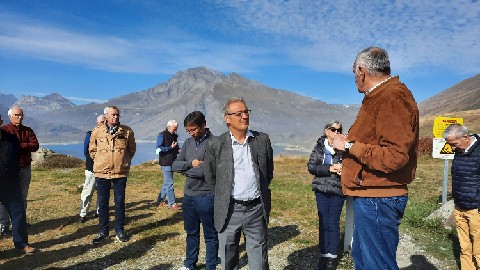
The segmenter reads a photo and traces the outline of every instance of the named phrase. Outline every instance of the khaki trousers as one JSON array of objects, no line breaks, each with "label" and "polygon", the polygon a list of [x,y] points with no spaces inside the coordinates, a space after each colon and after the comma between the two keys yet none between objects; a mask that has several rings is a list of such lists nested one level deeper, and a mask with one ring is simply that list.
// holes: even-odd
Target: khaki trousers
[{"label": "khaki trousers", "polygon": [[462,270],[476,270],[480,269],[480,214],[477,209],[465,210],[455,207],[454,214],[456,222],[456,227],[461,249],[460,254],[460,261]]}]

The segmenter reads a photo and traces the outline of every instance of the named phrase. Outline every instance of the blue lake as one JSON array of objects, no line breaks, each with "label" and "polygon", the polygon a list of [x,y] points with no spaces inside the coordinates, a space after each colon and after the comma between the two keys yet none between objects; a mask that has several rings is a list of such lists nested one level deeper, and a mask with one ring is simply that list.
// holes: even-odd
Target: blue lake
[{"label": "blue lake", "polygon": [[[155,153],[155,143],[151,142],[152,143],[137,143],[137,148],[136,153],[132,161],[132,165],[137,165],[147,161],[158,159],[158,157]],[[41,144],[41,147],[47,148],[55,152],[76,157],[85,160],[85,157],[83,151],[83,142],[78,144],[54,145],[45,144]]]},{"label": "blue lake", "polygon": [[[136,153],[132,161],[132,165],[137,165],[149,161],[154,160],[159,158],[155,153],[155,143],[151,142],[149,143],[145,143],[137,143],[137,148]],[[77,144],[54,145],[46,144],[41,144],[41,147],[47,148],[55,152],[76,157],[85,160],[83,152],[83,143],[79,143]],[[282,154],[289,155],[297,155],[302,152],[286,150],[279,146],[273,145],[274,155]],[[180,141],[180,146],[182,143]],[[305,153],[302,154],[305,155]]]}]

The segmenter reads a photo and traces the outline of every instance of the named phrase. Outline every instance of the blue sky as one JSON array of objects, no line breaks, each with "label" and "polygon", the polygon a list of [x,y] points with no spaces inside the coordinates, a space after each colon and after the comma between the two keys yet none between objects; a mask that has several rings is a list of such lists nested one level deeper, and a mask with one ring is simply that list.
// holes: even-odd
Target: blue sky
[{"label": "blue sky", "polygon": [[227,74],[235,72],[269,86],[294,92],[330,103],[339,104],[361,103],[363,96],[357,92],[351,70],[354,58],[361,49],[372,45],[386,48],[390,55],[393,74],[398,74],[412,91],[416,99],[420,102],[463,80],[480,73],[480,2],[458,0],[380,1],[351,0],[321,1],[292,0],[288,1],[232,0],[185,1],[179,0],[84,0],[80,1],[56,0],[0,0],[0,93],[39,96],[57,92],[78,104],[94,101],[99,102],[128,93],[144,90],[169,79],[175,72],[198,66],[205,66]]}]

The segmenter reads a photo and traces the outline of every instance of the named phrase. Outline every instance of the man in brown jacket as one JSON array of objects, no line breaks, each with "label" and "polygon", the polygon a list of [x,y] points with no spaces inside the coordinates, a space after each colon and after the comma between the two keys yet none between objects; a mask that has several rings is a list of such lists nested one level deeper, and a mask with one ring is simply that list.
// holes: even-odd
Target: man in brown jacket
[{"label": "man in brown jacket", "polygon": [[365,95],[359,112],[356,119],[348,133],[348,137],[338,134],[334,142],[334,148],[344,151],[341,180],[344,194],[353,197],[354,217],[354,230],[352,248],[352,254],[356,270],[369,269],[398,269],[396,258],[396,252],[399,240],[399,233],[398,229],[408,200],[408,190],[407,185],[414,179],[417,162],[416,152],[419,134],[419,114],[417,105],[410,90],[395,76],[390,76],[390,63],[387,52],[383,48],[369,47],[360,52],[357,56],[353,66],[353,70],[358,91]]},{"label": "man in brown jacket", "polygon": [[105,108],[106,114],[106,124],[94,128],[91,135],[89,146],[89,152],[91,157],[94,161],[94,171],[97,188],[99,221],[100,233],[93,240],[93,244],[98,244],[109,237],[109,202],[111,185],[113,185],[115,208],[115,231],[117,241],[124,242],[129,241],[124,231],[125,217],[125,190],[131,162],[136,150],[136,145],[133,131],[130,127],[120,124],[120,118],[119,109],[114,106],[109,106]]},{"label": "man in brown jacket", "polygon": [[[32,163],[31,153],[36,152],[39,148],[39,143],[35,134],[30,127],[23,125],[24,115],[23,111],[20,107],[14,106],[8,110],[8,116],[10,120],[10,123],[1,127],[4,131],[17,137],[20,143],[19,161],[20,169],[20,186],[25,209],[25,212],[27,209],[27,199],[31,177],[31,161]],[[3,205],[0,204],[0,235],[9,235],[10,233],[9,229],[10,219],[6,210]]]}]

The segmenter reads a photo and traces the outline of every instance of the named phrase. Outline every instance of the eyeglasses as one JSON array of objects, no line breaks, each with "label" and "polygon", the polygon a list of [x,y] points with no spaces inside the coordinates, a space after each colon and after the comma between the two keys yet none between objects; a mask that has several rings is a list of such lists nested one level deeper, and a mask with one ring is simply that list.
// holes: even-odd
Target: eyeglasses
[{"label": "eyeglasses", "polygon": [[339,129],[332,127],[331,127],[327,128],[327,129],[333,132],[343,133],[342,132],[342,128],[337,128]]},{"label": "eyeglasses", "polygon": [[192,133],[197,131],[199,127],[197,125],[197,127],[189,129],[187,127],[186,132],[188,133]]},{"label": "eyeglasses", "polygon": [[247,115],[248,117],[251,112],[251,110],[245,110],[243,111],[239,111],[232,113],[228,113],[225,115],[234,115],[238,117],[241,117],[243,113],[246,117]]}]

